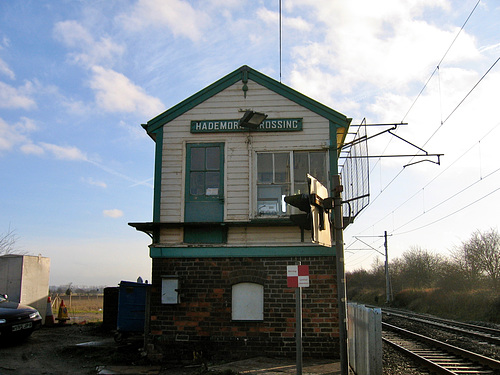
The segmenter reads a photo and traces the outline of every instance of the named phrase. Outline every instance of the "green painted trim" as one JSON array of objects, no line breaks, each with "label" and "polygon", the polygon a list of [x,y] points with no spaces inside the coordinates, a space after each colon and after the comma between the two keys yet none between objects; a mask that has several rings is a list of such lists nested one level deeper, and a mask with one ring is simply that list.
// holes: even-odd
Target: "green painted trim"
[{"label": "green painted trim", "polygon": [[[333,187],[333,184],[331,180],[332,176],[339,174],[338,170],[337,137],[337,126],[334,122],[330,121],[329,124],[329,138],[330,138],[329,142],[330,146],[329,151],[329,163],[330,183],[330,187]],[[333,196],[333,191],[331,191],[329,196]]]},{"label": "green painted trim", "polygon": [[189,97],[163,113],[148,121],[147,128],[148,133],[154,132],[157,129],[198,105],[235,83],[241,80],[241,71],[239,69],[222,78],[198,92]]},{"label": "green painted trim", "polygon": [[334,247],[330,248],[326,247],[318,246],[266,247],[263,246],[259,247],[150,247],[150,258],[210,258],[233,257],[279,257],[312,256],[335,256],[336,252]]},{"label": "green painted trim", "polygon": [[337,124],[338,126],[349,127],[349,122],[346,116],[275,80],[247,66],[243,66],[234,71],[198,92],[149,121],[145,128],[149,134],[153,133],[159,128],[191,109],[239,81],[247,77],[265,87],[322,116]]},{"label": "green painted trim", "polygon": [[160,222],[160,214],[161,192],[161,174],[163,155],[163,126],[155,131],[155,155],[154,178],[153,206],[153,222]]},{"label": "green painted trim", "polygon": [[253,69],[250,68],[248,78],[273,91],[282,96],[287,98],[321,116],[326,118],[340,126],[347,127],[347,117],[339,112],[332,109],[301,93]]}]

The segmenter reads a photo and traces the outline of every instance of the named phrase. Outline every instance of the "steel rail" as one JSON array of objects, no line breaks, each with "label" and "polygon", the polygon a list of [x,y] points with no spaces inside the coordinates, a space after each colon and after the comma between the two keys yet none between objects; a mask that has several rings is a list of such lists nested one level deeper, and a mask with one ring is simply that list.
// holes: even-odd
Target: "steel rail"
[{"label": "steel rail", "polygon": [[384,308],[382,312],[388,316],[400,317],[409,320],[430,325],[450,331],[457,332],[461,334],[465,334],[485,340],[496,345],[500,345],[500,330],[483,326],[460,322],[436,317],[419,314],[411,312],[405,312],[397,310]]},{"label": "steel rail", "polygon": [[438,374],[493,374],[495,370],[500,370],[500,361],[454,346],[445,343],[387,323],[382,323],[383,327],[383,340],[387,343],[417,360],[423,365]]}]

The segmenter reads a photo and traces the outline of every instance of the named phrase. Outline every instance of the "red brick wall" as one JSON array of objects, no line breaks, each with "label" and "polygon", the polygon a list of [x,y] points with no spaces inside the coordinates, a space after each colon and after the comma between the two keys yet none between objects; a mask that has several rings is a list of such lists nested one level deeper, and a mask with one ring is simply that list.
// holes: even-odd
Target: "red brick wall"
[{"label": "red brick wall", "polygon": [[[305,265],[309,265],[310,275],[310,287],[303,289],[303,348],[305,357],[319,357],[338,358],[338,312],[336,296],[335,257],[293,257],[289,258],[241,258],[153,259],[153,275],[151,297],[151,316],[149,340],[167,356],[189,356],[196,352],[206,357],[238,358],[257,355],[280,356],[295,356],[295,289],[287,287],[286,266],[296,264],[299,260]],[[264,285],[264,321],[231,321],[231,299],[232,285],[240,282],[252,282]],[[180,281],[180,305],[161,305],[161,275],[176,275]]]}]

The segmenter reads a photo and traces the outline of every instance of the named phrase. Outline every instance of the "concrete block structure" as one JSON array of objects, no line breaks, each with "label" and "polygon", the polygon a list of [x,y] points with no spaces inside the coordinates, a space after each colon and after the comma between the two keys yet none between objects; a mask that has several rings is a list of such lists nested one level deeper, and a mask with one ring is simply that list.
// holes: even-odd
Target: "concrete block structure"
[{"label": "concrete block structure", "polygon": [[50,263],[50,258],[40,256],[18,255],[13,254],[0,256],[0,293],[9,295],[9,300],[34,307],[39,311],[42,316],[44,323],[47,309],[47,300],[49,293]]}]

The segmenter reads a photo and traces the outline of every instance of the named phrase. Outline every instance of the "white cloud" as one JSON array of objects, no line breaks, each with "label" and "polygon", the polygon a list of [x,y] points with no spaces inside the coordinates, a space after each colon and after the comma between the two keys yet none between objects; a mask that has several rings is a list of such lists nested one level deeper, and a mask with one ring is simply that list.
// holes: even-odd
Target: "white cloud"
[{"label": "white cloud", "polygon": [[118,209],[111,209],[107,210],[103,210],[103,215],[106,217],[114,218],[118,218],[123,216],[123,211],[122,211]]},{"label": "white cloud", "polygon": [[[153,116],[164,110],[164,106],[159,99],[147,95],[142,88],[134,84],[123,74],[117,72],[109,67],[113,65],[116,59],[122,56],[125,51],[123,46],[113,41],[110,37],[104,36],[97,38],[93,36],[91,32],[80,23],[73,20],[58,22],[54,28],[55,38],[74,51],[68,54],[72,62],[90,70],[91,74],[89,85],[95,92],[96,102],[99,107],[110,112],[130,112],[139,113],[148,116]],[[72,113],[86,111],[85,105],[78,101],[67,101],[63,103]]]},{"label": "white cloud", "polygon": [[35,130],[36,126],[32,120],[25,117],[23,117],[20,122],[13,125],[10,125],[0,117],[0,151],[10,151],[13,147],[26,142],[30,142],[28,136],[31,131]]},{"label": "white cloud", "polygon": [[1,73],[12,79],[15,79],[15,75],[13,71],[9,68],[8,64],[0,58],[0,73]]},{"label": "white cloud", "polygon": [[130,124],[124,121],[120,121],[118,125],[121,129],[122,129],[134,140],[147,138],[146,132],[142,129],[143,128],[136,125],[138,124]]},{"label": "white cloud", "polygon": [[53,30],[57,39],[64,43],[68,47],[76,47],[89,46],[93,44],[94,40],[90,33],[78,22],[73,20],[57,22]]},{"label": "white cloud", "polygon": [[28,154],[40,156],[44,154],[45,152],[44,148],[40,146],[30,142],[25,144],[24,144],[20,147],[21,151],[25,154]]},{"label": "white cloud", "polygon": [[20,121],[12,125],[0,118],[0,151],[9,151],[17,147],[25,154],[42,156],[48,153],[58,159],[63,160],[88,161],[86,155],[76,147],[70,146],[61,146],[43,142],[36,143],[30,138],[31,133],[38,129],[34,121],[23,116]]},{"label": "white cloud", "polygon": [[45,151],[50,153],[57,159],[63,160],[78,161],[89,161],[86,155],[76,147],[72,146],[60,146],[58,145],[41,142],[39,144]]},{"label": "white cloud", "polygon": [[139,0],[135,6],[130,12],[119,17],[121,22],[128,28],[133,30],[156,27],[168,27],[174,35],[185,37],[194,41],[199,41],[204,36],[204,27],[209,26],[209,18],[207,14],[202,11],[193,8],[187,1],[177,0],[171,0],[167,1],[161,0]]},{"label": "white cloud", "polygon": [[[15,79],[15,75],[13,71],[9,68],[8,64],[2,59],[0,57],[0,74],[4,74],[5,75],[9,78],[11,79]],[[8,38],[4,36],[0,41],[0,49],[1,51],[4,47],[8,47],[10,46],[10,42]]]},{"label": "white cloud", "polygon": [[101,181],[94,180],[93,178],[83,178],[82,180],[90,185],[96,186],[104,188],[107,188],[107,184],[105,182]]},{"label": "white cloud", "polygon": [[11,109],[20,108],[28,110],[31,109],[36,108],[36,102],[30,97],[33,93],[33,87],[32,83],[28,81],[22,87],[16,88],[7,84],[3,82],[0,82],[0,108],[7,108]]},{"label": "white cloud", "polygon": [[[305,32],[309,32],[313,26],[301,17],[282,17],[282,22],[284,26],[290,29],[294,29],[298,31]],[[275,11],[272,11],[266,8],[259,8],[257,11],[257,16],[263,21],[267,24],[274,25],[279,25],[279,13]]]},{"label": "white cloud", "polygon": [[126,76],[111,69],[107,69],[100,66],[95,66],[92,68],[93,76],[90,83],[91,88],[96,91],[96,101],[99,106],[107,111],[114,112],[138,112],[146,116],[152,116],[161,112],[165,108],[160,100],[146,94],[143,89],[131,82]]},{"label": "white cloud", "polygon": [[123,46],[115,43],[108,37],[101,37],[98,41],[93,37],[90,32],[77,21],[68,21],[58,22],[54,28],[54,34],[57,40],[62,42],[65,46],[81,51],[70,53],[70,56],[73,62],[81,64],[86,67],[90,67],[96,64],[112,64],[116,58],[122,56],[125,50]]},{"label": "white cloud", "polygon": [[65,98],[61,104],[62,106],[66,108],[69,113],[76,115],[84,115],[88,113],[89,113],[90,109],[88,105],[81,101],[70,99]]},{"label": "white cloud", "polygon": [[[376,2],[365,0],[347,2],[315,1],[301,1],[300,5],[307,4],[317,19],[316,29],[319,35],[324,35],[322,40],[294,48],[293,53],[295,65],[292,75],[293,86],[314,97],[325,98],[337,95],[356,94],[374,89],[382,91],[388,88],[392,90],[406,90],[411,82],[421,82],[427,78],[432,67],[436,65],[460,29],[444,24],[434,24],[419,18],[423,12],[437,9],[446,10],[448,5],[445,1],[416,0],[403,2],[393,1],[381,8]],[[459,61],[473,61],[481,58],[474,38],[463,30],[447,57],[445,63],[450,64]],[[321,82],[315,86],[310,82]]]}]

